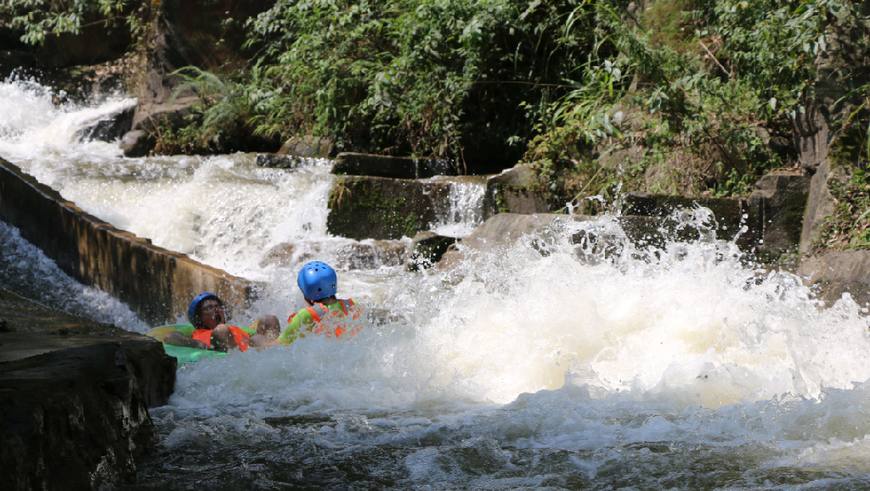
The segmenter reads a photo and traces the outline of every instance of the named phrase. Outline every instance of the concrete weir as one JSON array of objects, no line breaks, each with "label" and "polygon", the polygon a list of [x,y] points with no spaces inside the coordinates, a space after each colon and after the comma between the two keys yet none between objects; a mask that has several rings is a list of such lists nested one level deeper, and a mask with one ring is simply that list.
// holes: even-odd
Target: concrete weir
[{"label": "concrete weir", "polygon": [[19,229],[23,237],[44,251],[66,273],[88,285],[97,287],[123,301],[145,321],[155,325],[171,321],[184,312],[191,297],[202,290],[214,291],[231,305],[248,305],[255,295],[255,285],[251,282],[193,260],[185,255],[155,246],[149,240],[120,229],[85,212],[74,203],[64,199],[54,190],[40,183],[13,164],[0,158],[0,218]]}]

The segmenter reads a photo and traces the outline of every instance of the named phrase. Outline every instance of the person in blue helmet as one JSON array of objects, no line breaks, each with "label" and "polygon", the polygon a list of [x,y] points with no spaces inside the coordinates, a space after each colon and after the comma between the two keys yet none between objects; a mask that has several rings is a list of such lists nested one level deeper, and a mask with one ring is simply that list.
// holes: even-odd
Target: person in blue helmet
[{"label": "person in blue helmet", "polygon": [[231,349],[247,350],[249,346],[264,346],[277,337],[279,326],[278,319],[272,315],[263,317],[257,320],[253,326],[246,328],[228,324],[228,316],[223,300],[213,293],[205,291],[199,294],[192,300],[188,307],[187,316],[191,325],[189,329],[180,328],[164,337],[163,342],[173,345],[223,351]]},{"label": "person in blue helmet", "polygon": [[311,333],[337,338],[354,336],[361,328],[360,316],[361,311],[352,299],[337,299],[337,274],[332,267],[321,261],[311,261],[302,266],[297,276],[297,284],[301,291],[308,306],[303,308],[288,318],[288,324],[278,337],[278,344],[290,344],[297,339]]}]

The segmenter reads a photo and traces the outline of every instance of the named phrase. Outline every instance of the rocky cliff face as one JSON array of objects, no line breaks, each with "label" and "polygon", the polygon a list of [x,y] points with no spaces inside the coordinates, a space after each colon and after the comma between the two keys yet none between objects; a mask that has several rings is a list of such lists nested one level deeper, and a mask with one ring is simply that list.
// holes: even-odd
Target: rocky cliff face
[{"label": "rocky cliff face", "polygon": [[0,462],[5,470],[0,476],[0,488],[7,490],[50,489],[84,489],[110,486],[133,477],[136,467],[136,458],[149,451],[154,443],[155,433],[147,408],[165,403],[174,388],[176,362],[164,353],[161,344],[149,338],[54,311],[4,290],[0,289],[0,424]]}]

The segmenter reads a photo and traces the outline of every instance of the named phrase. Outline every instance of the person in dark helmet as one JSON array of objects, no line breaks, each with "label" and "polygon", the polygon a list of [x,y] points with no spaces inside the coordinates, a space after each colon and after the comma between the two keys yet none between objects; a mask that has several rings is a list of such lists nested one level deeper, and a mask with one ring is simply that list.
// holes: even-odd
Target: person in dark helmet
[{"label": "person in dark helmet", "polygon": [[164,343],[180,346],[227,351],[231,349],[247,350],[250,345],[257,346],[267,343],[263,336],[256,337],[261,329],[265,332],[269,332],[269,327],[278,326],[279,322],[275,316],[266,316],[258,320],[255,328],[245,328],[228,324],[228,317],[223,300],[213,293],[205,291],[197,295],[190,303],[187,312],[188,319],[193,328],[189,333],[181,330],[169,334],[163,339]]},{"label": "person in dark helmet", "polygon": [[288,318],[288,324],[277,339],[280,344],[290,344],[297,339],[309,333],[318,334],[337,338],[354,336],[361,328],[361,311],[352,299],[337,299],[337,274],[332,267],[322,261],[311,261],[302,266],[297,276],[297,285],[301,291],[308,306],[301,309]]}]

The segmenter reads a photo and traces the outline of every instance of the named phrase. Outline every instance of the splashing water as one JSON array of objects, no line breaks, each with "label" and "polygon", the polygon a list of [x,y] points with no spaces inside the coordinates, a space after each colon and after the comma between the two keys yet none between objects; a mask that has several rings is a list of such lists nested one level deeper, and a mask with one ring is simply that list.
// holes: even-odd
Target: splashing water
[{"label": "splashing water", "polygon": [[[824,310],[795,275],[749,266],[733,244],[717,240],[706,209],[678,212],[672,219],[697,231],[698,240],[642,249],[629,242],[614,217],[565,224],[543,236],[484,251],[465,249],[465,260],[455,269],[414,274],[395,267],[340,271],[339,293],[392,314],[345,343],[309,336],[289,347],[240,353],[182,368],[171,404],[151,411],[162,437],[161,450],[140,471],[140,483],[174,488],[227,487],[345,486],[352,481],[359,487],[512,489],[526,487],[848,487],[870,486],[870,368],[865,361],[870,348],[870,318],[848,296]],[[293,266],[312,250],[333,261],[349,241],[326,234],[326,195],[331,184],[328,162],[314,161],[291,172],[257,168],[247,155],[137,159],[65,157],[49,150],[25,159],[5,152],[11,136],[1,137],[0,152],[87,209],[121,227],[236,273],[268,281],[267,293],[242,319],[268,311],[284,316],[301,305],[293,284]],[[288,241],[298,246],[289,264],[263,265],[263,252]],[[582,232],[608,237],[614,247],[568,240]],[[79,289],[67,288],[77,302],[91,302]],[[4,254],[16,233],[4,231]]]},{"label": "splashing water", "polygon": [[131,331],[145,333],[149,327],[125,305],[104,292],[95,288],[84,286],[71,278],[37,248],[22,238],[18,229],[0,221],[0,250],[4,251],[0,259],[0,286],[12,290],[46,305],[75,315],[92,319],[99,322],[113,324]]},{"label": "splashing water", "polygon": [[116,144],[94,140],[81,141],[82,131],[112,117],[121,111],[133,107],[137,101],[127,97],[110,97],[95,106],[66,103],[58,105],[54,103],[54,92],[33,82],[14,80],[0,83],[0,114],[4,115],[0,123],[0,155],[21,166],[38,160],[42,166],[34,168],[33,177],[53,186],[62,175],[61,170],[71,164],[83,164],[86,168],[88,162],[95,164],[119,157],[122,153]]},{"label": "splashing water", "polygon": [[438,234],[450,237],[463,237],[469,235],[474,228],[482,222],[482,214],[485,189],[485,180],[471,178],[441,178],[450,184],[448,201],[444,210],[440,210],[440,216],[436,223],[432,226],[432,230]]},{"label": "splashing water", "polygon": [[[574,244],[553,242],[544,256],[530,239],[514,246],[471,255],[455,272],[394,280],[402,284],[389,297],[403,320],[370,328],[346,344],[308,338],[288,348],[234,356],[183,370],[173,404],[154,413],[168,430],[165,453],[202,451],[217,459],[243,437],[256,441],[232,454],[261,463],[260,472],[275,483],[299,483],[280,466],[310,454],[315,469],[343,468],[318,480],[335,484],[350,477],[357,458],[374,466],[367,471],[388,477],[387,481],[367,480],[368,485],[507,488],[527,486],[629,485],[706,487],[838,482],[858,486],[868,481],[870,368],[862,361],[870,346],[868,318],[847,297],[828,310],[819,310],[806,289],[792,275],[748,270],[724,243],[675,244],[651,257],[626,246],[621,256],[592,265],[579,262]],[[604,222],[581,225],[607,227]],[[200,440],[208,431],[209,445]]]}]

